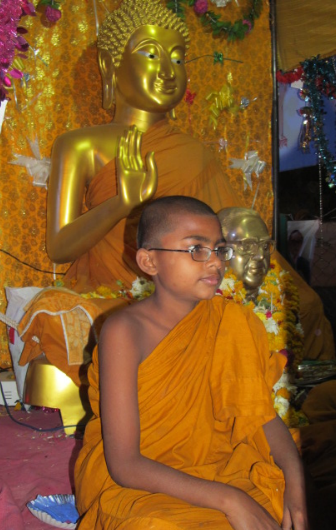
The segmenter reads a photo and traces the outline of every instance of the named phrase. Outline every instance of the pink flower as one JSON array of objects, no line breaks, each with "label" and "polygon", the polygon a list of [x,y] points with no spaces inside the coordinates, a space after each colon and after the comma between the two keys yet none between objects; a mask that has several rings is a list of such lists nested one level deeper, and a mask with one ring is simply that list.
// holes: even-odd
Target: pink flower
[{"label": "pink flower", "polygon": [[51,22],[56,22],[61,18],[62,14],[60,10],[54,8],[49,5],[48,5],[45,10],[45,15],[47,19]]},{"label": "pink flower", "polygon": [[201,15],[202,15],[208,11],[208,4],[207,0],[196,0],[196,1],[194,5],[194,10],[196,14]]},{"label": "pink flower", "polygon": [[242,22],[243,24],[248,26],[248,29],[247,33],[251,33],[250,32],[252,29],[252,25],[250,21],[245,19]]}]

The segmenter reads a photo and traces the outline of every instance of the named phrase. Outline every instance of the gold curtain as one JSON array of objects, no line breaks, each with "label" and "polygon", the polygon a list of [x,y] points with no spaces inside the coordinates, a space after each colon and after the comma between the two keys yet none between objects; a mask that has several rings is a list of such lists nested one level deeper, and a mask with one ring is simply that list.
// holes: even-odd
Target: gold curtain
[{"label": "gold curtain", "polygon": [[325,0],[321,1],[313,0],[276,0],[276,9],[277,41],[278,68],[284,71],[288,71],[293,69],[299,65],[299,63],[318,55],[322,57],[328,57],[336,54],[336,31],[335,27],[336,19],[336,0]]},{"label": "gold curtain", "polygon": [[[52,275],[40,271],[52,271],[53,265],[46,254],[45,245],[46,210],[46,189],[32,185],[32,178],[24,167],[10,164],[15,154],[33,157],[28,141],[37,140],[42,158],[50,156],[53,142],[58,135],[68,130],[110,121],[112,116],[101,108],[102,93],[97,61],[95,4],[99,22],[120,4],[120,0],[66,0],[61,4],[62,18],[52,26],[44,25],[40,13],[35,17],[26,17],[20,22],[28,28],[27,39],[31,47],[24,63],[24,72],[29,74],[26,83],[15,82],[16,96],[13,92],[6,108],[5,119],[0,136],[0,203],[1,247],[11,255],[0,253],[0,311],[4,313],[7,307],[4,287],[47,286],[52,284]],[[177,109],[177,124],[185,131],[199,138],[218,155],[229,178],[243,205],[250,207],[254,204],[271,229],[273,213],[273,197],[271,179],[271,115],[272,93],[271,62],[271,40],[269,26],[269,5],[265,0],[260,18],[255,21],[255,27],[242,41],[230,42],[213,37],[201,24],[193,9],[186,6],[186,21],[190,29],[191,43],[187,59],[200,58],[187,64],[190,93],[195,95],[193,103],[183,100]],[[228,109],[221,111],[216,130],[209,122],[209,103],[206,98],[211,93],[219,91],[230,84],[235,105],[239,107],[243,97],[251,102],[246,108],[235,113]],[[231,158],[243,159],[245,152],[255,150],[266,165],[259,177],[252,173],[252,189],[244,184],[243,171],[229,167]],[[211,3],[210,8],[226,20],[233,22],[249,12],[251,0],[240,0],[238,5],[234,0],[221,10]],[[0,366],[10,365],[5,324],[0,326]],[[214,51],[241,62],[224,61],[223,65],[214,63]],[[65,265],[56,267],[58,273],[67,269]],[[39,1],[33,0],[35,7]]]}]

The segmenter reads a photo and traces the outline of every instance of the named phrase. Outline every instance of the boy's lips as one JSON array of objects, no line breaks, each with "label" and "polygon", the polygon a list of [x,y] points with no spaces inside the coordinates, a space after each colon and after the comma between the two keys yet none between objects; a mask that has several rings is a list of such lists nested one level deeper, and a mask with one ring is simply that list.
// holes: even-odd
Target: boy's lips
[{"label": "boy's lips", "polygon": [[210,275],[201,279],[202,281],[209,285],[216,285],[220,283],[221,281],[221,276],[219,275]]}]

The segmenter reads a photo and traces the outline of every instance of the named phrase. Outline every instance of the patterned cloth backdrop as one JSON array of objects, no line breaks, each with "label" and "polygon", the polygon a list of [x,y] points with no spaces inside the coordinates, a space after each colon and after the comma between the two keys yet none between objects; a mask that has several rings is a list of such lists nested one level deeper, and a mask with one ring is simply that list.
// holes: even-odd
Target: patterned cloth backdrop
[{"label": "patterned cloth backdrop", "polygon": [[[66,0],[61,4],[62,18],[56,23],[48,25],[38,8],[36,17],[24,17],[21,22],[28,30],[26,38],[30,46],[27,59],[23,60],[25,76],[23,81],[15,80],[15,91],[11,91],[0,136],[0,155],[1,159],[0,186],[1,247],[0,258],[1,289],[0,294],[0,312],[6,312],[5,287],[51,286],[53,266],[46,253],[45,242],[47,188],[36,185],[24,166],[9,164],[19,156],[34,157],[31,147],[32,142],[39,146],[40,158],[49,158],[54,140],[61,132],[84,126],[108,122],[112,116],[101,108],[101,82],[98,69],[95,43],[96,37],[96,14],[100,22],[108,12],[119,6],[120,0]],[[273,200],[271,181],[271,109],[272,95],[271,72],[271,37],[269,27],[269,5],[265,0],[262,12],[251,32],[244,39],[233,42],[213,37],[201,24],[193,9],[185,4],[186,20],[190,30],[191,44],[188,53],[188,95],[177,109],[177,124],[185,131],[198,137],[218,154],[234,188],[245,206],[257,209],[271,229],[272,222]],[[250,182],[245,182],[243,170],[230,168],[232,158],[243,160],[247,151],[256,151],[258,159],[266,163],[257,165],[261,169],[259,177],[253,172]],[[209,3],[209,8],[226,20],[234,22],[250,10],[251,0],[240,0],[238,4],[232,1],[223,9]],[[0,366],[11,365],[7,344],[6,327],[1,323],[0,348]],[[217,120],[210,122],[210,108],[215,96],[208,98],[212,93],[223,94],[224,107]],[[214,52],[241,62],[226,61],[214,63]],[[67,270],[65,265],[56,267],[59,274]]]}]

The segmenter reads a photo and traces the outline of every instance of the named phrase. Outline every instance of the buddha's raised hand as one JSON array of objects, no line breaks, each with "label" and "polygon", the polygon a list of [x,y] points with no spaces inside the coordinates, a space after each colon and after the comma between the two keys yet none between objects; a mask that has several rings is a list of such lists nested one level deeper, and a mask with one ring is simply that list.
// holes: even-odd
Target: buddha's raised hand
[{"label": "buddha's raised hand", "polygon": [[141,152],[141,142],[142,134],[138,129],[134,126],[120,138],[116,160],[117,167],[118,189],[119,199],[125,208],[130,211],[135,207],[148,200],[155,194],[158,179],[157,168],[154,157],[154,152],[147,153],[145,159],[145,165],[142,159]]}]

